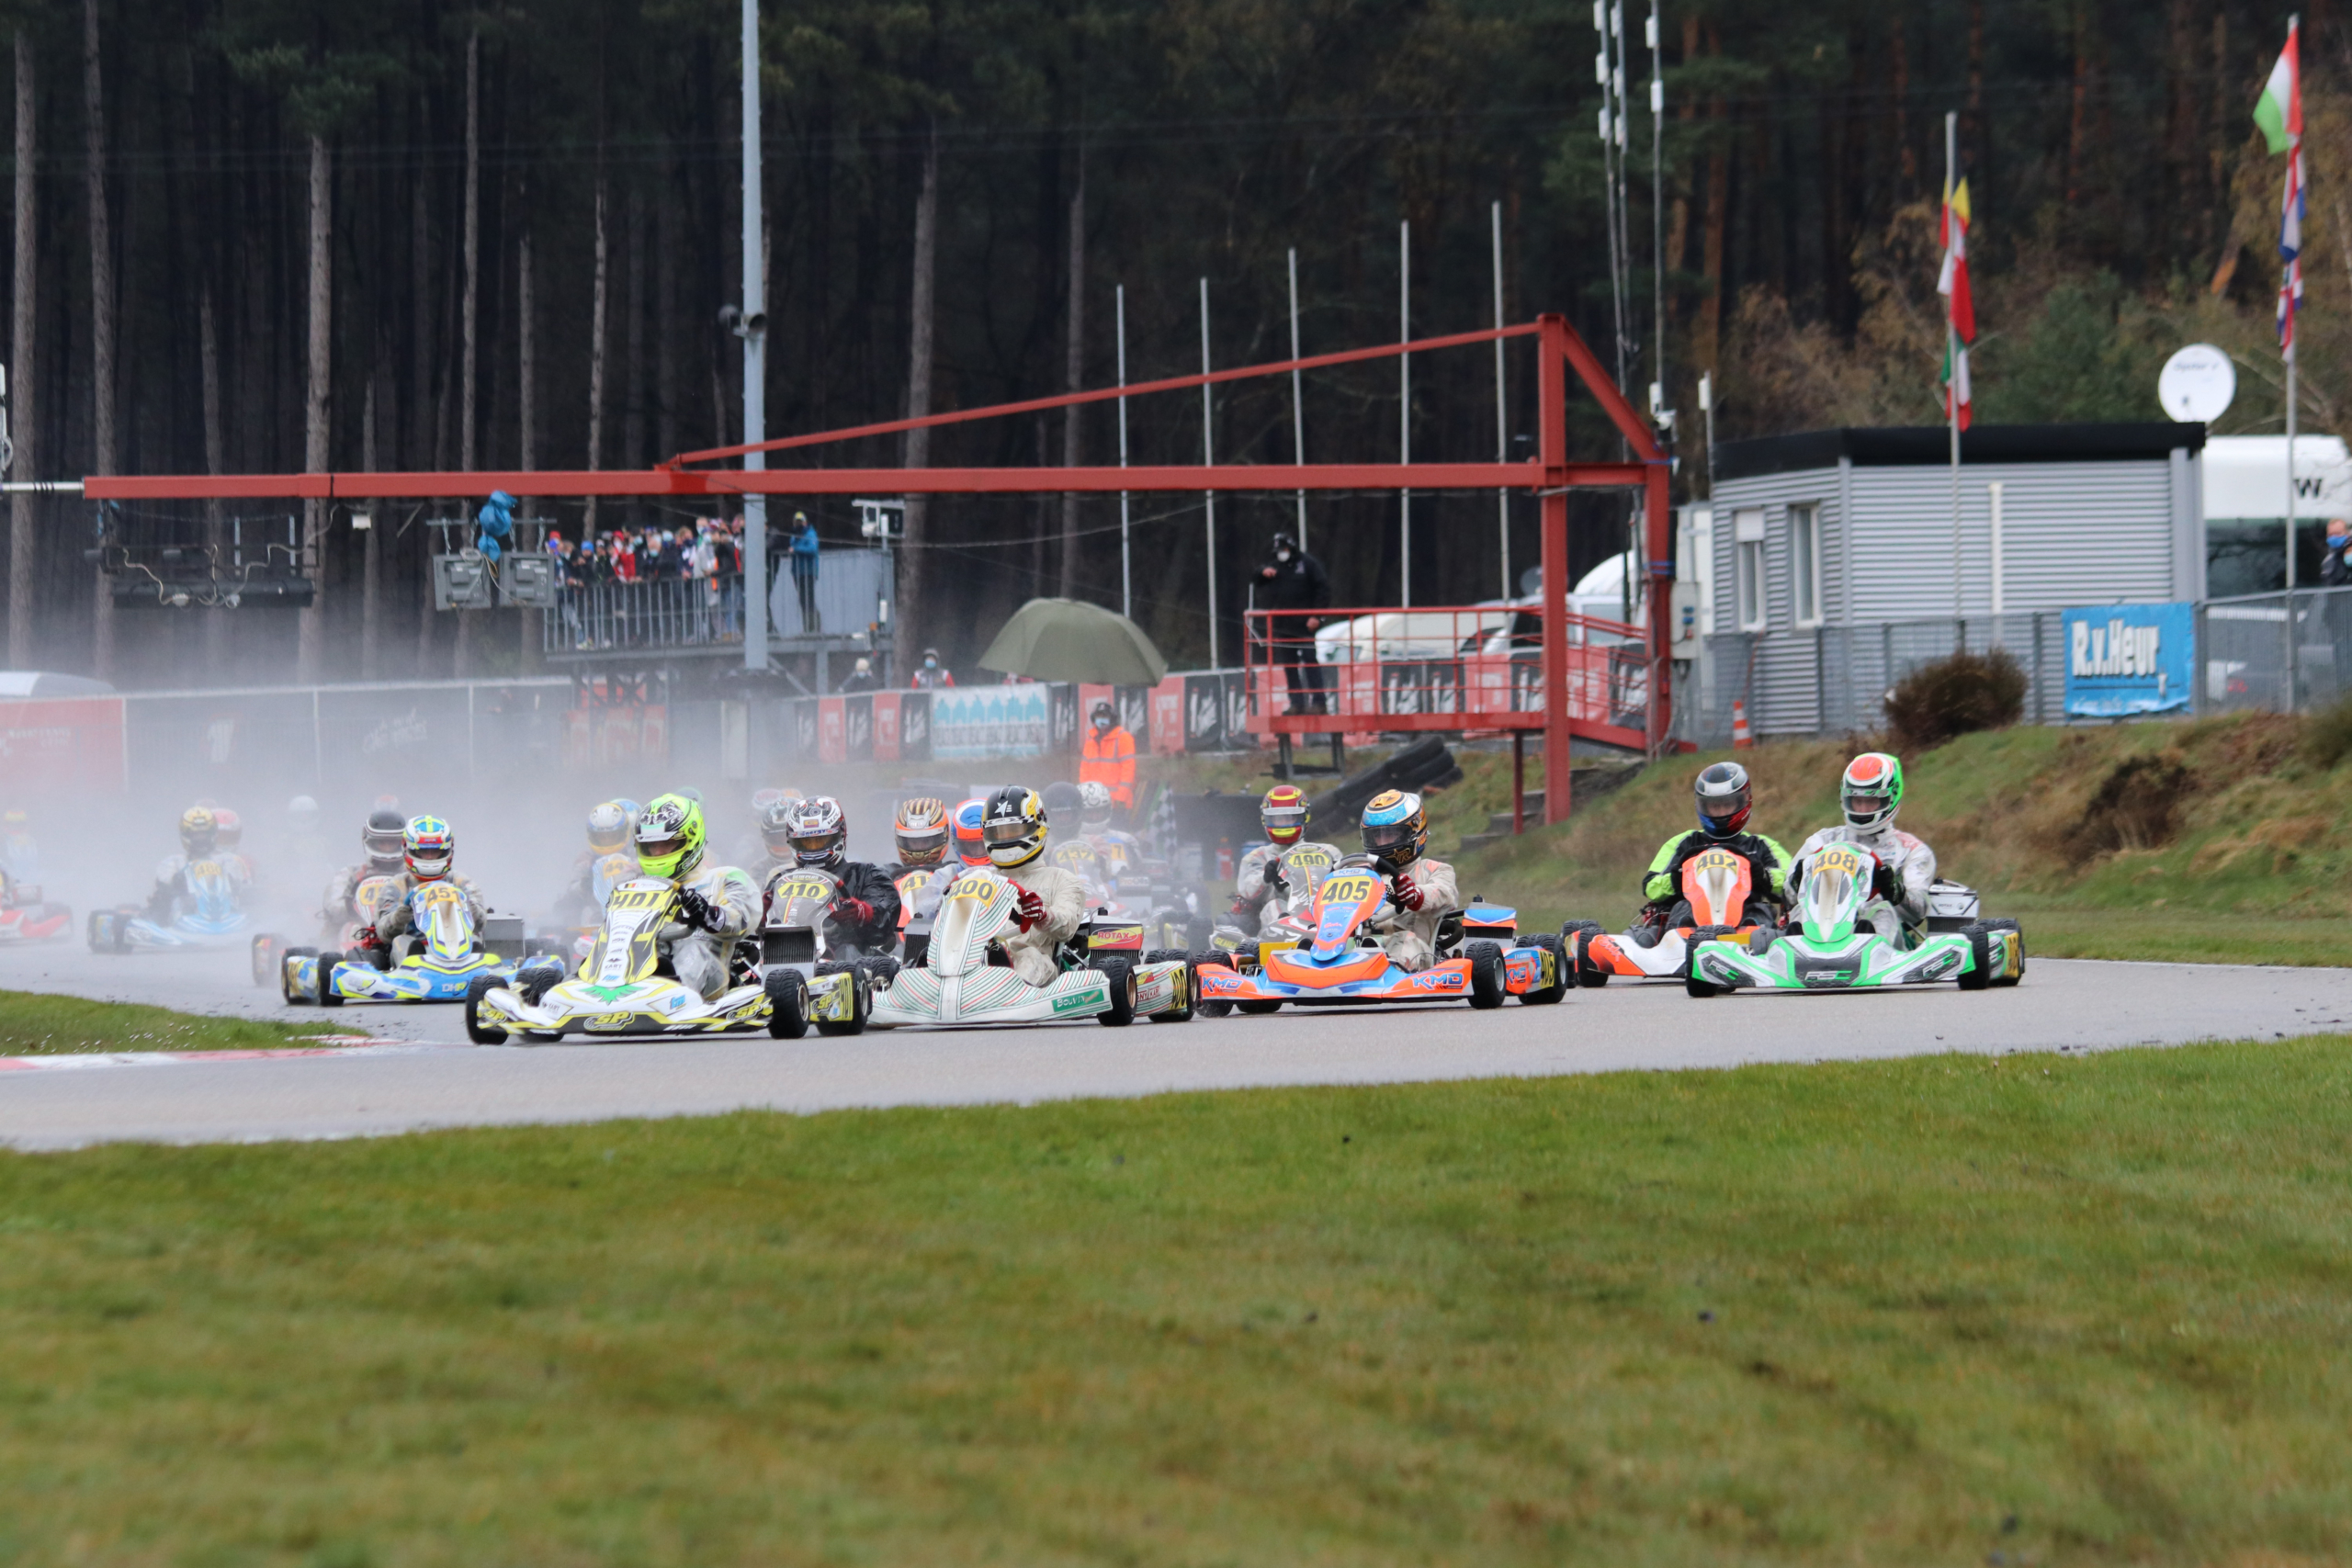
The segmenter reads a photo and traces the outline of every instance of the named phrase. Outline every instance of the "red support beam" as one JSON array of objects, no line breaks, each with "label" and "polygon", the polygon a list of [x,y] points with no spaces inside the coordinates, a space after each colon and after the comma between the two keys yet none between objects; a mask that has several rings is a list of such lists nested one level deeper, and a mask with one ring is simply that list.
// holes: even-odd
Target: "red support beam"
[{"label": "red support beam", "polygon": [[1562,315],[1542,316],[1542,339],[1538,360],[1538,460],[1546,472],[1541,493],[1540,558],[1543,603],[1543,687],[1548,720],[1544,732],[1544,819],[1547,824],[1566,820],[1570,804],[1571,739],[1566,721],[1567,664],[1566,636],[1567,547],[1566,390],[1568,348],[1575,337]]}]

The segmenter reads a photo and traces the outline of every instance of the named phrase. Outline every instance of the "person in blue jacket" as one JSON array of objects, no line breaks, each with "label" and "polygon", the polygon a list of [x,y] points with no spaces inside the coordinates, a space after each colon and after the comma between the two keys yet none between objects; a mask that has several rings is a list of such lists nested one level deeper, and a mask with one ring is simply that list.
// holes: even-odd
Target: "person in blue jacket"
[{"label": "person in blue jacket", "polygon": [[818,535],[804,513],[795,512],[789,547],[791,572],[796,587],[803,632],[810,635],[821,631],[821,619],[817,607],[816,592],[820,564],[820,542]]}]

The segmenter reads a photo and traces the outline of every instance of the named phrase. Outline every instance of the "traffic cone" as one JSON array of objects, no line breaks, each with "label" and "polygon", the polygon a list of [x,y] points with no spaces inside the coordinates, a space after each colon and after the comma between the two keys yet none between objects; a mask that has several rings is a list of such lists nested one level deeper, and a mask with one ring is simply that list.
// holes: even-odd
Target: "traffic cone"
[{"label": "traffic cone", "polygon": [[1735,698],[1732,706],[1732,744],[1735,749],[1750,749],[1754,744],[1745,710],[1744,700]]}]

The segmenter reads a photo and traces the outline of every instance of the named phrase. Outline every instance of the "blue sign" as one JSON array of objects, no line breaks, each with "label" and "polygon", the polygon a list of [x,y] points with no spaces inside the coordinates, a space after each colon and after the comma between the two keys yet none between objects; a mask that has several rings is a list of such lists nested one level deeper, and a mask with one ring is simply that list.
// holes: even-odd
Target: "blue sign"
[{"label": "blue sign", "polygon": [[2195,665],[2193,605],[2186,602],[2067,609],[2064,613],[2065,658],[2064,710],[2069,716],[2110,718],[2189,709],[2192,700]]}]

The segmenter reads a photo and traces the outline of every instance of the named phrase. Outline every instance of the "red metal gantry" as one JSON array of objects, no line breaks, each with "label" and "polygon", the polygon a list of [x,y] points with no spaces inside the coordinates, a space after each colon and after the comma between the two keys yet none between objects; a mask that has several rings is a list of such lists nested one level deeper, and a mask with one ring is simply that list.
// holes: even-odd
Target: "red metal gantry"
[{"label": "red metal gantry", "polygon": [[[494,491],[545,498],[1001,493],[1523,490],[1541,501],[1542,666],[1546,716],[1566,719],[1565,695],[1570,689],[1566,567],[1566,495],[1574,489],[1640,489],[1644,493],[1647,605],[1645,747],[1654,754],[1663,750],[1671,718],[1667,643],[1672,569],[1668,461],[1651,432],[1563,315],[1545,314],[1528,323],[1411,341],[687,453],[652,469],[87,477],[82,483],[87,500],[138,501],[281,498],[361,501],[485,496]],[[1071,407],[1521,337],[1537,340],[1538,455],[1522,462],[882,468],[716,468],[695,466],[866,437]],[[1571,370],[1599,402],[1634,457],[1631,461],[1570,461],[1566,450],[1566,384]],[[1569,809],[1570,725],[1545,722],[1545,820],[1565,820]]]}]

